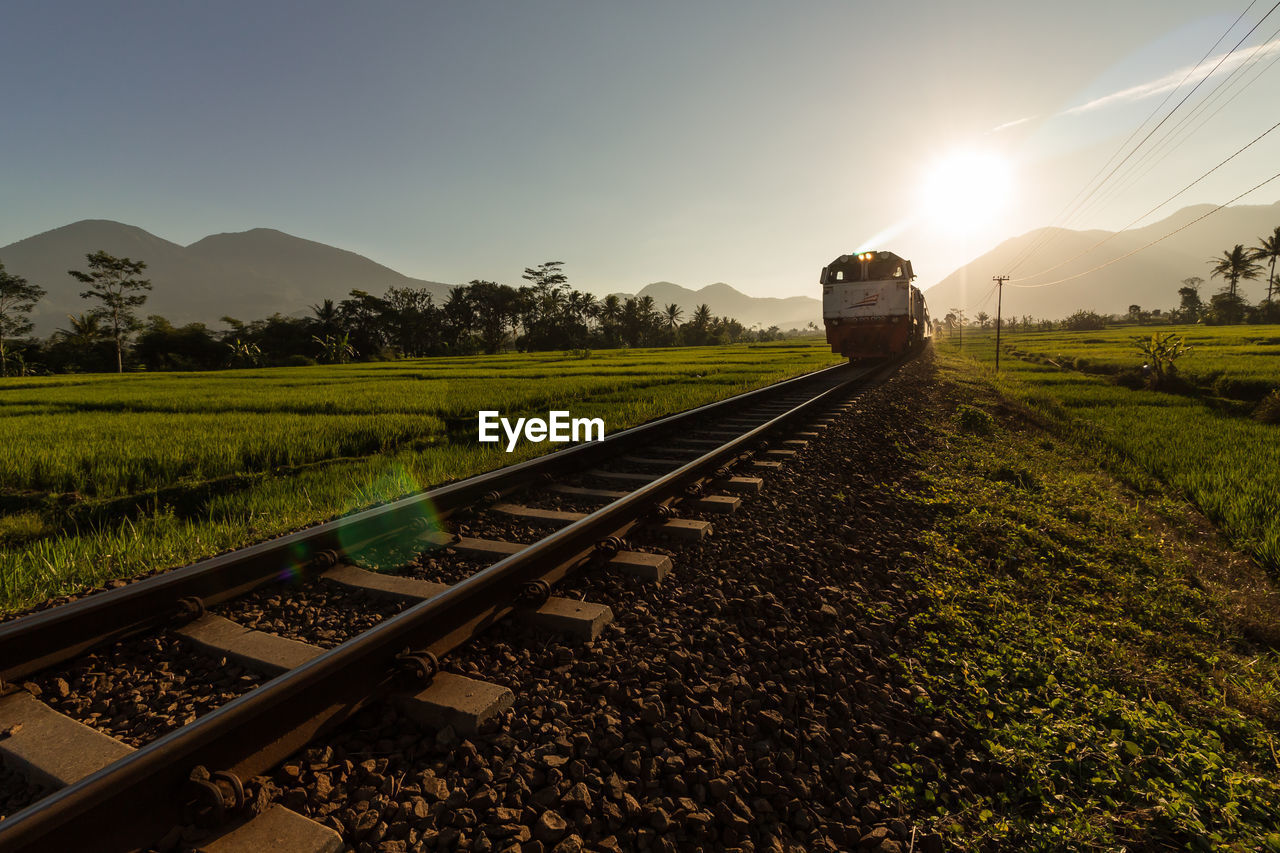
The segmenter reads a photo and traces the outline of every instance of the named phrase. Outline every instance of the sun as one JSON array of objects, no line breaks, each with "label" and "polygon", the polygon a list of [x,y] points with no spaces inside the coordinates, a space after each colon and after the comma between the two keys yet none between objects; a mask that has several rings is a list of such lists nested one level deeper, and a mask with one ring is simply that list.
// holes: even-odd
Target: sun
[{"label": "sun", "polygon": [[1006,159],[992,152],[965,150],[953,152],[935,161],[926,173],[920,187],[920,212],[922,217],[944,232],[960,235],[974,232],[991,223],[1008,206],[1012,188],[1012,171]]}]

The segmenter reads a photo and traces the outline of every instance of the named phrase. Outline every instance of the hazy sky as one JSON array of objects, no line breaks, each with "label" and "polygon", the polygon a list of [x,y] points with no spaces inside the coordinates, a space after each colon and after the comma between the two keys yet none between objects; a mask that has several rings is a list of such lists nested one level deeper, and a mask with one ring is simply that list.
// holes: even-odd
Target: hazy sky
[{"label": "hazy sky", "polygon": [[[844,251],[884,247],[911,258],[924,286],[1007,237],[1048,223],[1246,7],[1244,2],[850,2],[443,2],[61,3],[8,3],[0,13],[0,245],[87,217],[122,220],[184,245],[211,233],[269,227],[356,251],[409,275],[451,283],[483,277],[518,285],[521,269],[549,259],[563,260],[573,285],[604,294],[667,279],[693,288],[723,280],[752,295],[815,295],[819,268]],[[1146,175],[1070,225],[1119,228],[1278,121],[1280,68],[1272,67]],[[975,217],[955,212],[956,173],[983,176],[980,167],[954,166],[932,197],[920,190],[937,163],[958,151],[980,152],[977,162],[1008,170],[1005,207],[974,200]],[[1190,203],[1226,201],[1277,170],[1279,130],[1153,218]],[[1258,2],[1215,54],[1228,50],[1273,4]],[[1276,39],[1280,10],[1262,23],[1244,49]],[[1243,201],[1268,204],[1280,197],[1279,181]],[[1260,73],[1280,51],[1264,46],[1254,69]],[[997,176],[983,180],[999,196]]]}]

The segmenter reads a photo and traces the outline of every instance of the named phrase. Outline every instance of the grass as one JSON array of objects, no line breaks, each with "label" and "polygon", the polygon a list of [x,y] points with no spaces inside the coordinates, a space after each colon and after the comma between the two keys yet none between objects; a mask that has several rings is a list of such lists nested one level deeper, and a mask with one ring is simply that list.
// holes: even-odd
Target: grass
[{"label": "grass", "polygon": [[[940,345],[940,351],[964,358],[970,368],[987,377],[1004,396],[1031,410],[1046,423],[1073,434],[1112,469],[1139,487],[1153,480],[1189,499],[1237,545],[1273,569],[1280,569],[1280,427],[1246,417],[1252,407],[1223,407],[1213,396],[1159,392],[1125,387],[1103,377],[1074,369],[1073,360],[1131,369],[1142,363],[1135,347],[1128,356],[1122,342],[1134,333],[1127,331],[1019,334],[1008,341],[1013,354],[1004,353],[999,376],[994,373],[994,336],[967,333],[962,354],[951,340]],[[1280,385],[1280,345],[1280,327],[1191,327],[1199,349],[1178,362],[1179,373],[1188,378],[1213,379],[1216,386],[1251,387],[1260,381],[1266,389]],[[1054,352],[1051,361],[1032,354]]]},{"label": "grass", "polygon": [[334,366],[191,373],[62,376],[0,381],[0,555],[0,610],[10,611],[111,580],[187,563],[413,492],[557,449],[559,445],[524,443],[510,454],[476,442],[476,411],[494,408],[511,418],[567,408],[576,417],[603,417],[609,433],[841,361],[819,340],[764,345],[600,352],[591,354],[517,354]]},{"label": "grass", "polygon": [[[1133,338],[1140,336],[1148,338],[1154,333],[1180,335],[1193,347],[1193,353],[1177,362],[1181,377],[1203,391],[1219,396],[1250,401],[1258,401],[1270,390],[1280,386],[1280,326],[1184,326],[1126,327],[1093,332],[1029,332],[1004,337],[1015,351],[1089,373],[1115,374],[1137,368],[1143,362]],[[990,335],[979,332],[970,338],[984,351]]]},{"label": "grass", "polygon": [[[1138,493],[1099,470],[1099,440],[1091,429],[1063,429],[1055,417],[1088,421],[1103,399],[1037,370],[996,377],[985,362],[944,347],[938,357],[950,401],[936,421],[936,440],[917,462],[920,481],[899,496],[932,521],[920,533],[917,555],[903,566],[906,582],[919,593],[901,633],[910,652],[898,660],[906,679],[924,689],[917,702],[949,718],[965,736],[953,759],[967,767],[963,776],[941,778],[948,758],[919,752],[894,768],[893,795],[963,850],[1280,850],[1280,767],[1276,743],[1280,720],[1280,592],[1259,568],[1201,535],[1176,491],[1149,477]],[[1133,424],[1160,412],[1134,405]],[[1236,594],[1249,588],[1249,607],[1239,607]],[[1116,454],[1130,445],[1112,434]]]}]

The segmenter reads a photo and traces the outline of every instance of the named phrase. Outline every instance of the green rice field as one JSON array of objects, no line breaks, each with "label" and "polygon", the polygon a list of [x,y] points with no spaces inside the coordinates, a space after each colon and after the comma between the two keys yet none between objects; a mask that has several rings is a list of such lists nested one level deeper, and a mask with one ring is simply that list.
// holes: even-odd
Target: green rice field
[{"label": "green rice field", "polygon": [[1256,400],[1280,384],[1280,326],[1185,326],[1125,327],[1086,332],[1040,332],[1020,333],[1004,340],[1014,349],[1088,372],[1112,374],[1131,369],[1142,362],[1132,339],[1140,334],[1149,338],[1152,333],[1180,335],[1193,349],[1193,353],[1179,360],[1178,369],[1184,380],[1223,397]]},{"label": "green rice field", "polygon": [[494,408],[510,419],[565,408],[575,417],[602,417],[608,433],[839,362],[822,340],[680,349],[618,350],[585,354],[514,354],[330,366],[188,373],[63,376],[0,380],[0,609],[8,611],[114,579],[190,562],[400,496],[558,449],[563,445],[523,443],[510,455],[496,445],[477,443],[477,411]]},{"label": "green rice field", "polygon": [[[955,338],[944,338],[938,345],[943,357],[957,360],[997,387],[1002,394],[1079,436],[1106,463],[1133,481],[1150,480],[1192,502],[1241,549],[1251,553],[1273,570],[1280,569],[1280,425],[1260,422],[1249,416],[1260,398],[1280,385],[1280,326],[1190,327],[1115,328],[1100,332],[1028,332],[1003,336],[1000,374],[994,373],[995,334],[965,331],[962,350]],[[1195,349],[1177,362],[1178,374],[1189,382],[1178,394],[1119,385],[1115,378],[1133,374],[1143,361],[1133,337],[1154,332],[1181,332]]]}]

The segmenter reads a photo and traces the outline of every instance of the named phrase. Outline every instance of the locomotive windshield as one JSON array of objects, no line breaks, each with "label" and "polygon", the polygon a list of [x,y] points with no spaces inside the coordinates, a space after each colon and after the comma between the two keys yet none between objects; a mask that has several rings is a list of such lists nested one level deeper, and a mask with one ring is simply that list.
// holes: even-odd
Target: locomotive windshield
[{"label": "locomotive windshield", "polygon": [[858,255],[843,255],[826,268],[821,283],[826,284],[837,282],[891,280],[895,279],[909,281],[914,278],[910,262],[890,252],[868,253],[870,257],[860,261]]}]

